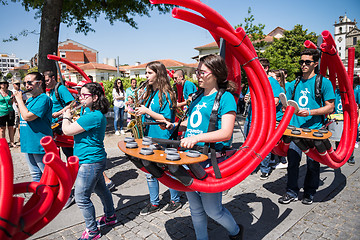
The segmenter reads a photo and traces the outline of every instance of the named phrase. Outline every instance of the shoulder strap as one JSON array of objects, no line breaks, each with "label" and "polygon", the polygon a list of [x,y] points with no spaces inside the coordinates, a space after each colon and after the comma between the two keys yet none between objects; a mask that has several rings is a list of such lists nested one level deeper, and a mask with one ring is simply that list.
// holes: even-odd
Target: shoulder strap
[{"label": "shoulder strap", "polygon": [[[209,125],[208,128],[208,132],[215,131],[216,129],[216,124],[218,116],[218,112],[220,105],[220,100],[226,89],[221,89],[220,88],[216,96],[210,117]],[[215,176],[218,179],[222,178],[220,170],[218,164],[216,156],[215,143],[205,143],[204,148],[204,153],[208,154],[208,152],[210,148],[210,152],[211,162],[214,170]]]},{"label": "shoulder strap", "polygon": [[292,92],[291,100],[294,100],[295,94],[295,90],[301,79],[301,78],[302,77],[298,76],[295,81],[294,88]]},{"label": "shoulder strap", "polygon": [[315,97],[318,98],[322,98],[321,90],[323,77],[321,74],[317,74],[315,81]]},{"label": "shoulder strap", "polygon": [[60,85],[62,85],[61,82],[57,82],[54,89],[55,95],[55,96],[57,100],[60,104],[62,107],[63,108],[65,107],[65,103],[63,101],[60,97],[58,89],[59,89]]}]

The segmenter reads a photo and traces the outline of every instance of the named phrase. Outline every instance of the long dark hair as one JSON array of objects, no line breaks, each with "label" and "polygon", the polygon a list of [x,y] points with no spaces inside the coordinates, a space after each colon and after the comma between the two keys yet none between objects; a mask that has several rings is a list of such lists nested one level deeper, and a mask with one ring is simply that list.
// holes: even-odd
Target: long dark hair
[{"label": "long dark hair", "polygon": [[[119,95],[121,90],[122,94],[124,91],[123,87],[123,83],[121,79],[119,78],[115,80],[114,83],[114,88]],[[118,80],[119,82],[120,80],[121,84],[120,89],[117,85]]]},{"label": "long dark hair", "polygon": [[[148,63],[146,67],[149,68],[156,73],[156,81],[158,88],[159,92],[158,95],[160,102],[160,107],[162,107],[162,98],[165,93],[165,97],[168,102],[171,109],[175,109],[176,107],[176,103],[177,101],[174,93],[167,73],[166,68],[161,62],[157,61],[153,61],[153,62]],[[146,89],[146,94],[144,99],[146,103],[147,102],[149,98],[154,91],[153,86],[149,85],[148,85]],[[166,93],[170,93],[171,105],[168,96]]]},{"label": "long dark hair", "polygon": [[200,60],[199,65],[203,64],[208,68],[210,69],[212,73],[216,78],[219,89],[220,88],[226,89],[227,90],[225,91],[234,92],[236,88],[236,84],[232,81],[227,80],[228,74],[228,70],[225,61],[221,56],[213,54],[212,54],[201,57]]},{"label": "long dark hair", "polygon": [[44,93],[46,92],[46,88],[44,75],[39,72],[31,72],[26,75],[31,75],[35,76],[35,80],[40,81],[41,81],[42,87],[42,89]]},{"label": "long dark hair", "polygon": [[92,110],[99,110],[104,114],[108,112],[110,105],[110,104],[107,98],[105,97],[103,88],[102,87],[99,83],[95,82],[91,82],[84,85],[83,88],[85,88],[89,90],[90,94],[98,96],[98,99],[94,102],[92,106]]}]

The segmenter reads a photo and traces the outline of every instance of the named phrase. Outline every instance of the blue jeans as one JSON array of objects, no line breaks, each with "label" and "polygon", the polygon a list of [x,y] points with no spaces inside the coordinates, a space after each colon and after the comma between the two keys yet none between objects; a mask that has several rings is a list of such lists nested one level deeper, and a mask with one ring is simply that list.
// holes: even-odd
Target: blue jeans
[{"label": "blue jeans", "polygon": [[89,164],[81,164],[79,168],[78,174],[75,183],[75,199],[78,206],[84,217],[86,226],[90,231],[97,231],[97,225],[94,205],[93,204],[90,198],[92,193],[94,192],[100,197],[104,210],[105,216],[109,217],[113,215],[115,212],[113,201],[111,194],[109,190],[106,186],[105,181],[103,176],[103,172],[106,166],[106,159],[101,162]]},{"label": "blue jeans", "polygon": [[[150,201],[152,205],[159,205],[160,201],[159,196],[159,183],[157,179],[150,174],[146,173],[146,177],[150,195]],[[180,196],[179,191],[169,188],[171,198],[170,201],[179,202],[180,202]]]},{"label": "blue jeans", "polygon": [[270,153],[261,161],[260,165],[260,169],[261,173],[270,173],[271,168],[270,165],[271,153]]},{"label": "blue jeans", "polygon": [[[299,192],[298,180],[299,174],[299,169],[302,153],[301,148],[297,147],[295,143],[291,142],[288,152],[288,166],[287,171],[288,175],[287,188],[287,193],[293,197],[297,197]],[[313,196],[316,192],[319,186],[320,170],[320,164],[307,156],[307,163],[306,165],[307,169],[305,178],[304,183],[304,193]]]},{"label": "blue jeans", "polygon": [[124,129],[123,128],[124,114],[124,106],[123,108],[115,107],[115,105],[113,109],[114,111],[114,128],[116,132],[118,130],[117,126],[120,119],[119,127],[120,125],[120,130]]},{"label": "blue jeans", "polygon": [[28,164],[29,170],[31,175],[34,182],[39,182],[41,178],[42,174],[44,170],[45,165],[42,160],[45,154],[35,154],[25,153],[25,157]]},{"label": "blue jeans", "polygon": [[249,121],[245,120],[244,125],[244,134],[247,139],[248,133],[249,135],[250,127],[251,123]]},{"label": "blue jeans", "polygon": [[197,240],[208,240],[207,223],[207,216],[211,217],[214,220],[224,227],[228,231],[229,235],[235,235],[239,233],[239,228],[233,217],[229,211],[222,205],[222,192],[216,193],[192,192],[186,192],[189,203],[192,220],[196,235]]}]

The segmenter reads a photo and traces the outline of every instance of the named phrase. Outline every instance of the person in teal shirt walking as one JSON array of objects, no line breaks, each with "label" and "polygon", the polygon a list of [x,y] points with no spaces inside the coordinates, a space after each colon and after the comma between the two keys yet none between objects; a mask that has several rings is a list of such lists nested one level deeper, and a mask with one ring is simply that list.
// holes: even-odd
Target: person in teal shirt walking
[{"label": "person in teal shirt walking", "polygon": [[[290,125],[300,128],[320,129],[324,123],[324,115],[333,112],[335,96],[331,82],[323,76],[321,88],[321,98],[315,98],[315,82],[317,74],[316,75],[320,55],[317,49],[305,49],[301,54],[301,59],[299,62],[302,73],[301,79],[295,89],[295,81],[290,83],[286,93],[287,99],[291,100],[294,91],[294,101],[296,101],[299,106],[300,111],[294,115],[291,120]],[[288,204],[293,201],[297,201],[300,189],[298,184],[299,170],[302,153],[301,149],[291,141],[287,156],[288,160],[287,177],[287,184],[286,193],[278,199],[278,202],[282,204]],[[302,201],[303,204],[308,205],[313,203],[314,196],[319,186],[320,174],[320,164],[307,156],[307,162],[306,166],[307,170],[304,182],[304,193]]]},{"label": "person in teal shirt walking", "polygon": [[[165,120],[174,121],[174,111],[176,100],[174,92],[172,90],[169,78],[165,67],[160,61],[154,61],[147,64],[146,69],[146,77],[148,81],[148,86],[146,87],[144,99],[145,104],[135,109],[135,113],[138,115],[143,115],[142,118],[143,122],[154,122],[158,120]],[[140,215],[147,215],[157,211],[160,209],[159,205],[160,201],[159,196],[159,182],[155,177],[147,173],[146,175],[150,196],[150,203],[145,208],[141,210]],[[157,125],[148,125],[145,130],[144,136],[166,139],[170,139],[171,134],[169,130],[163,130]],[[178,210],[182,206],[180,200],[180,193],[176,190],[169,188],[171,200],[166,208],[165,207],[164,213],[172,213]]]},{"label": "person in teal shirt walking", "polygon": [[40,143],[41,139],[46,136],[52,136],[51,122],[52,120],[52,108],[53,104],[50,98],[45,93],[45,80],[42,74],[38,72],[33,72],[26,75],[24,81],[26,88],[32,96],[24,104],[21,90],[14,93],[16,101],[17,101],[20,114],[20,130],[21,152],[25,153],[26,159],[28,163],[31,176],[35,182],[39,182],[45,165],[42,160],[45,152]]},{"label": "person in teal shirt walking", "polygon": [[[80,100],[84,105],[79,119],[73,122],[71,113],[69,109],[65,111],[63,119],[62,129],[65,135],[74,136],[74,155],[78,157],[80,165],[75,183],[75,199],[78,206],[84,217],[86,228],[79,240],[92,239],[97,239],[101,237],[100,227],[107,225],[109,226],[117,223],[117,219],[115,213],[114,203],[110,192],[104,181],[103,173],[106,167],[106,159],[107,155],[104,146],[104,140],[107,121],[105,115],[108,112],[110,104],[104,94],[102,86],[95,82],[84,84],[81,89],[80,96]],[[100,198],[104,208],[105,215],[96,221],[95,209],[90,197],[94,191]]]}]

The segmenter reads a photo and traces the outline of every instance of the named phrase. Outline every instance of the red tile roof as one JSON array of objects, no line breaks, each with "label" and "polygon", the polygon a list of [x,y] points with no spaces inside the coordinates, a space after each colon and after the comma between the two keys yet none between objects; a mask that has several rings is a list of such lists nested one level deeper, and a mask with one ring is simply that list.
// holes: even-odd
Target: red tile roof
[{"label": "red tile roof", "polygon": [[14,67],[13,70],[29,70],[30,68],[31,67],[27,64],[17,67]]},{"label": "red tile roof", "polygon": [[[166,68],[179,67],[188,67],[191,65],[189,64],[188,64],[174,60],[170,59],[165,59],[163,60],[157,60],[164,64]],[[137,66],[132,66],[128,68],[132,69],[145,69],[148,63],[144,63]]]}]

